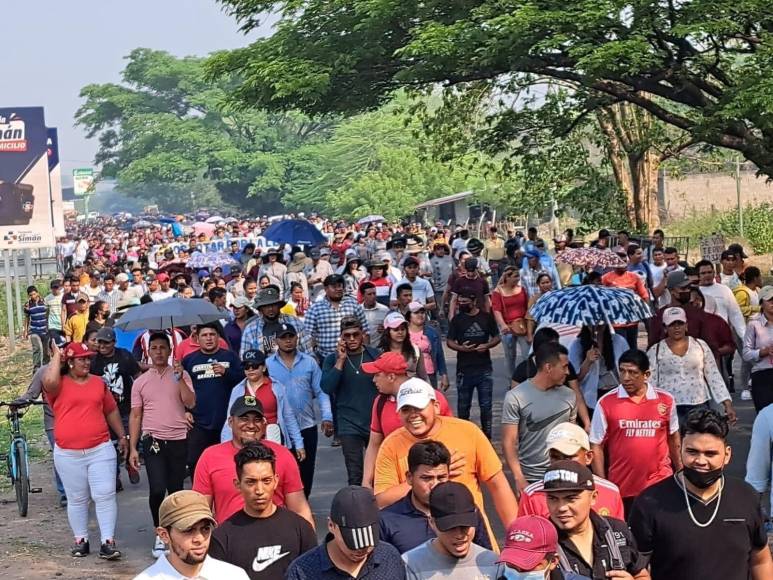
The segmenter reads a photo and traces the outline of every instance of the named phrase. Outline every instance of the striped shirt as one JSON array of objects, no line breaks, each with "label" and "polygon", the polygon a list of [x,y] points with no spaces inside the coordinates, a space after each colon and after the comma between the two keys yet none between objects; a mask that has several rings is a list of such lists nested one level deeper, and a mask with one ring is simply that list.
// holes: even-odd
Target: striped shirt
[{"label": "striped shirt", "polygon": [[24,310],[29,322],[29,331],[30,333],[42,336],[46,336],[48,332],[48,321],[47,306],[43,300],[39,300],[35,302],[30,301],[25,305]]}]

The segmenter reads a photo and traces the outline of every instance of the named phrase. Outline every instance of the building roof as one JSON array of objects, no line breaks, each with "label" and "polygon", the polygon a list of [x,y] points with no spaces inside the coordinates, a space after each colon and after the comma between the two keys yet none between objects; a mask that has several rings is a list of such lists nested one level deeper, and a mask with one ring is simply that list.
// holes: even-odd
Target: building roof
[{"label": "building roof", "polygon": [[464,199],[471,196],[476,192],[472,191],[466,191],[426,201],[416,206],[417,209],[422,209],[442,205]]}]

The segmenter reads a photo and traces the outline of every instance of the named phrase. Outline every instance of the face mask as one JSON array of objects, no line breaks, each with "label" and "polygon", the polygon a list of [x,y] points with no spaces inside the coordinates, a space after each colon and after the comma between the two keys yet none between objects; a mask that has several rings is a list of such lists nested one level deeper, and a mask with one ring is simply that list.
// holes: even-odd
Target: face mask
[{"label": "face mask", "polygon": [[472,304],[459,304],[458,308],[460,312],[469,313],[472,309]]},{"label": "face mask", "polygon": [[504,572],[502,577],[508,580],[546,580],[547,576],[545,571],[542,570],[526,572],[520,572],[508,566],[505,566]]},{"label": "face mask", "polygon": [[685,466],[683,469],[683,475],[691,484],[700,489],[706,489],[712,485],[722,476],[723,468],[719,468],[708,472],[696,470]]}]

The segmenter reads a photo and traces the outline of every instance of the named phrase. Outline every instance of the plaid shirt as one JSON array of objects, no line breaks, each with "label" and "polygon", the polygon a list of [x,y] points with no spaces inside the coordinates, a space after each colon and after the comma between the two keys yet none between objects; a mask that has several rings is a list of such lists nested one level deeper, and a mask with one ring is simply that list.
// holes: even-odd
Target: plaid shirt
[{"label": "plaid shirt", "polygon": [[[257,315],[251,319],[244,328],[242,333],[240,353],[242,357],[247,350],[259,350],[264,351],[267,356],[271,352],[266,352],[264,341],[263,330],[265,322],[261,315]],[[313,354],[313,349],[309,334],[305,329],[304,322],[296,317],[284,314],[280,314],[278,318],[278,324],[290,324],[296,328],[298,335],[298,350],[306,353]]]},{"label": "plaid shirt", "polygon": [[109,305],[111,314],[115,313],[118,302],[122,299],[123,293],[119,289],[115,288],[109,293],[103,290],[97,294],[96,298],[97,300],[106,302]]},{"label": "plaid shirt", "polygon": [[315,342],[315,353],[322,358],[336,352],[337,343],[341,335],[340,322],[346,316],[355,316],[360,322],[363,332],[367,335],[369,331],[366,317],[362,306],[351,296],[344,296],[338,308],[333,308],[330,301],[326,298],[313,303],[306,315],[304,321],[307,331],[313,338]]},{"label": "plaid shirt", "polygon": [[540,274],[549,274],[549,272],[541,267],[538,271],[528,267],[520,269],[521,282],[521,286],[525,288],[527,291],[528,296],[536,296],[541,293],[537,284],[537,279]]}]

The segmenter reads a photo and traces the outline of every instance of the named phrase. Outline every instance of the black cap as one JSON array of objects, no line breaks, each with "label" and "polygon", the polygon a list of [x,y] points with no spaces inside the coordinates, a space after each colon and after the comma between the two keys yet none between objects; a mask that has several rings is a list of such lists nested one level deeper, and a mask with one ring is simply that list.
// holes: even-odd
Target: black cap
[{"label": "black cap", "polygon": [[95,337],[97,341],[110,342],[116,342],[116,336],[115,331],[110,327],[104,326],[99,329]]},{"label": "black cap", "polygon": [[728,246],[728,250],[738,255],[743,259],[747,259],[748,255],[745,253],[742,245],[738,243],[733,243]]},{"label": "black cap", "polygon": [[729,250],[724,250],[721,254],[720,260],[724,260],[730,258],[731,258],[735,259],[738,254],[735,252],[728,249]]},{"label": "black cap", "polygon": [[333,274],[326,277],[323,282],[323,286],[329,286],[341,284],[345,284],[345,280],[343,276],[339,274]]},{"label": "black cap", "polygon": [[571,460],[564,460],[552,464],[543,477],[543,489],[545,492],[556,491],[592,491],[596,488],[592,472],[585,466]]},{"label": "black cap", "polygon": [[278,338],[289,335],[294,336],[298,335],[297,329],[291,324],[285,324],[280,325],[279,329],[276,331],[275,336]]},{"label": "black cap", "polygon": [[241,396],[234,401],[230,408],[229,415],[235,417],[240,417],[248,413],[253,412],[259,414],[262,418],[264,414],[262,403],[255,397],[251,396]]},{"label": "black cap", "polygon": [[338,491],[334,497],[331,506],[330,519],[339,526],[343,540],[350,550],[359,550],[376,546],[379,541],[379,511],[372,490],[359,486],[348,486]]},{"label": "black cap", "polygon": [[441,531],[446,531],[459,526],[474,527],[478,524],[478,513],[472,494],[466,486],[457,482],[445,482],[439,484],[431,491],[429,499],[430,514],[434,520],[436,527]]},{"label": "black cap", "polygon": [[609,230],[604,228],[599,231],[598,237],[599,239],[603,238],[607,238],[610,237],[611,234],[610,234]]},{"label": "black cap", "polygon": [[403,262],[403,267],[412,266],[419,266],[419,261],[415,257],[409,256]]},{"label": "black cap", "polygon": [[242,363],[255,363],[259,365],[265,364],[266,356],[262,351],[258,350],[248,350],[242,355],[241,359]]},{"label": "black cap", "polygon": [[471,272],[476,271],[478,267],[478,262],[477,258],[469,258],[465,261],[464,266],[465,270]]}]

